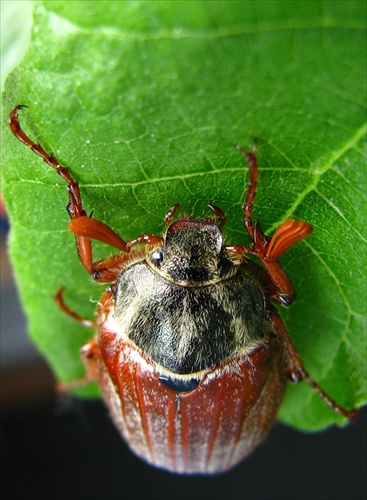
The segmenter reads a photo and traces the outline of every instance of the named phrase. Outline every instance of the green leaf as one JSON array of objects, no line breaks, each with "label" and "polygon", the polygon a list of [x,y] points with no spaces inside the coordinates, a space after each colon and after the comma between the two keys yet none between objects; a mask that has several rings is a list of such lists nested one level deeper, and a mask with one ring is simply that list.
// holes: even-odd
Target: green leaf
[{"label": "green leaf", "polygon": [[[67,190],[55,172],[13,137],[5,122],[13,106],[26,103],[30,109],[21,111],[21,122],[25,131],[59,159],[79,182],[86,210],[115,229],[126,240],[144,233],[162,234],[165,211],[179,201],[182,211],[201,217],[208,213],[207,202],[220,206],[227,213],[226,244],[249,244],[241,222],[241,207],[247,186],[247,169],[233,145],[237,142],[250,149],[254,136],[259,139],[260,180],[254,215],[268,233],[291,216],[314,225],[314,234],[295,247],[282,260],[298,291],[297,303],[282,314],[309,373],[333,398],[346,407],[360,406],[366,401],[365,296],[366,214],[365,117],[365,3],[356,1],[270,2],[167,1],[163,2],[44,2],[36,5],[30,46],[20,66],[8,78],[3,105],[3,190],[11,223],[10,251],[31,335],[62,381],[84,376],[78,350],[93,333],[60,312],[51,295],[64,285],[66,302],[81,315],[91,319],[104,288],[90,280],[77,258],[74,241],[67,228]],[[280,415],[281,420],[305,430],[319,429],[335,421],[345,423],[305,383],[289,387]],[[106,257],[112,251],[104,245],[96,245],[96,258]]]}]

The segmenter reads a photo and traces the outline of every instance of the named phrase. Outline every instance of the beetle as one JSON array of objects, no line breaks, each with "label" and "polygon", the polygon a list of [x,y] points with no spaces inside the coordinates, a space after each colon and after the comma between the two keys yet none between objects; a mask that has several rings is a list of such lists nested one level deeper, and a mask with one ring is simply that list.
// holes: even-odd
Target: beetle
[{"label": "beetle", "polygon": [[[276,419],[287,379],[297,382],[306,381],[332,409],[347,418],[354,418],[359,411],[343,409],[307,373],[275,305],[289,307],[295,299],[294,287],[278,259],[292,246],[312,233],[313,227],[304,221],[286,220],[270,238],[264,234],[259,223],[251,220],[258,179],[256,141],[251,153],[237,146],[249,169],[249,182],[243,209],[243,224],[253,244],[249,245],[225,245],[222,231],[227,216],[218,206],[208,204],[213,214],[201,220],[192,215],[174,219],[179,207],[176,203],[165,215],[166,230],[163,237],[145,234],[126,242],[106,224],[88,215],[83,206],[78,183],[64,166],[26,135],[20,126],[18,114],[25,105],[18,105],[11,112],[9,122],[13,134],[54,169],[66,182],[69,198],[67,210],[70,217],[69,228],[75,239],[79,259],[94,281],[110,284],[99,302],[96,322],[82,318],[64,302],[62,288],[56,295],[56,300],[63,311],[83,324],[97,329],[97,334],[80,350],[87,376],[81,381],[66,383],[66,389],[97,379],[113,421],[133,451],[150,464],[177,473],[219,473],[235,466],[261,442]],[[120,253],[95,262],[92,255],[92,239],[98,240],[118,249]],[[250,255],[258,258],[259,264],[250,259]]]}]

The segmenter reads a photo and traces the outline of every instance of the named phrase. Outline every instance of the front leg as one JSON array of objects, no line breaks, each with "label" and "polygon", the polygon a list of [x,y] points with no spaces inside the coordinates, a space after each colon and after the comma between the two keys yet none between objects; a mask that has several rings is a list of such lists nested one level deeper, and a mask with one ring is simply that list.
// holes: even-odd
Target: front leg
[{"label": "front leg", "polygon": [[273,285],[270,298],[274,301],[284,306],[290,306],[295,298],[295,291],[290,279],[278,260],[289,248],[302,239],[306,237],[311,233],[313,229],[311,225],[303,221],[297,222],[292,218],[283,223],[275,232],[271,238],[265,236],[258,222],[253,223],[252,218],[252,212],[256,191],[258,179],[258,166],[256,156],[257,143],[255,141],[252,152],[245,151],[241,146],[237,146],[249,167],[249,179],[245,202],[242,207],[244,216],[243,221],[244,226],[254,244],[249,247],[247,246],[237,245],[226,247],[228,251],[239,253],[246,253],[254,255],[259,258],[262,265],[266,271]]},{"label": "front leg", "polygon": [[162,238],[152,235],[143,235],[133,240],[126,242],[114,231],[104,223],[87,215],[83,207],[79,186],[77,181],[73,179],[66,167],[60,165],[56,158],[45,151],[41,145],[34,142],[28,137],[22,129],[19,120],[18,111],[27,106],[19,105],[12,110],[9,120],[10,129],[16,137],[38,155],[60,175],[66,183],[69,196],[69,202],[67,206],[67,210],[71,220],[68,227],[75,237],[77,250],[80,261],[94,280],[101,282],[106,282],[115,280],[120,272],[119,266],[126,258],[123,254],[105,259],[98,262],[93,261],[92,248],[91,240],[94,239],[103,242],[120,250],[124,253],[130,252],[131,247],[139,243],[146,243],[159,244],[163,242]]}]

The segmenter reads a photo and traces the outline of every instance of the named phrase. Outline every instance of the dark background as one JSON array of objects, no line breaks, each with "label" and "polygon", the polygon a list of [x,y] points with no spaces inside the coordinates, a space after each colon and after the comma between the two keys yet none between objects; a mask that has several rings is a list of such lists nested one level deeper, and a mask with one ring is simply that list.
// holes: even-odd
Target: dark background
[{"label": "dark background", "polygon": [[230,472],[217,476],[178,476],[152,468],[133,455],[119,436],[101,402],[88,402],[55,395],[53,378],[47,366],[27,339],[25,323],[11,278],[11,273],[3,244],[1,248],[1,264],[2,278],[1,295],[2,413],[0,439],[1,445],[1,490],[3,499],[175,499],[227,499],[334,499],[363,500],[367,498],[366,477],[367,420],[365,412],[346,429],[332,428],[323,433],[304,434],[278,424],[273,429],[266,441],[247,459]]}]

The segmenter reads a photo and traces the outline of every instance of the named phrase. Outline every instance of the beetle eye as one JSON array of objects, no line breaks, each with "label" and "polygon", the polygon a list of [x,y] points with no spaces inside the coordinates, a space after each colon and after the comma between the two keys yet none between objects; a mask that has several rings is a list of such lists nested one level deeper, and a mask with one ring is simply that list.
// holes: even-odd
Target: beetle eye
[{"label": "beetle eye", "polygon": [[151,261],[156,265],[160,265],[162,263],[163,259],[163,252],[160,250],[155,250],[150,256]]}]

